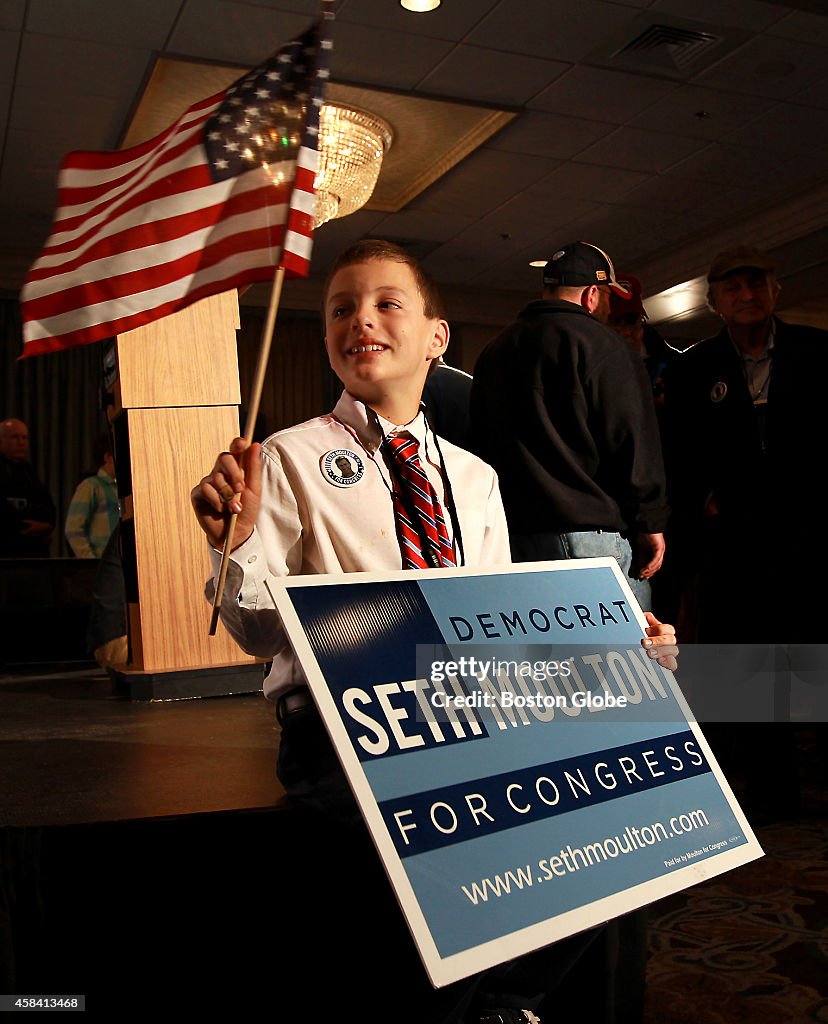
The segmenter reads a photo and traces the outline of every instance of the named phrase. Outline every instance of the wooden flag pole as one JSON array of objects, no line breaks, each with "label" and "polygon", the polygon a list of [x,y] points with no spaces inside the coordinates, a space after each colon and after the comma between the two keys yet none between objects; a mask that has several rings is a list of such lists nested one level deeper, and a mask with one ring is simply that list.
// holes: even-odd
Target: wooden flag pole
[{"label": "wooden flag pole", "polygon": [[[244,438],[248,446],[252,443],[271,348],[273,332],[284,279],[284,268],[279,265],[274,276],[269,305],[261,339],[257,365],[250,396]],[[215,636],[220,613],[223,594],[238,513],[232,513],[229,518],[222,559],[214,596],[209,635]]]}]

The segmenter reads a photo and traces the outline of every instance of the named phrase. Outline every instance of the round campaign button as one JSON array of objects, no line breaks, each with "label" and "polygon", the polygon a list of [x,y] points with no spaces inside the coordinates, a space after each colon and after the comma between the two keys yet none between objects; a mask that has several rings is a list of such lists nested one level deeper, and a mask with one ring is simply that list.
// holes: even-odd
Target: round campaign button
[{"label": "round campaign button", "polygon": [[357,483],[363,478],[365,469],[363,461],[357,453],[346,449],[337,449],[328,452],[321,457],[320,465],[324,476],[331,484],[341,487],[350,487]]}]

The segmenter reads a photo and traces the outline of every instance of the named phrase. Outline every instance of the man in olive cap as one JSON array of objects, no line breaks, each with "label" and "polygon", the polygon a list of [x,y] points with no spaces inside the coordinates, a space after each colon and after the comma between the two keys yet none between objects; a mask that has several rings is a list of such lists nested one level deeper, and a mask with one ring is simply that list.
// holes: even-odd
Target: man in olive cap
[{"label": "man in olive cap", "polygon": [[675,359],[667,376],[668,464],[674,519],[688,576],[698,577],[698,639],[709,642],[750,643],[809,642],[816,618],[804,613],[824,584],[816,565],[827,562],[818,530],[824,520],[814,485],[814,459],[821,456],[826,429],[822,404],[828,368],[828,332],[805,326],[788,324],[773,315],[780,288],[770,256],[754,248],[741,247],[718,254],[710,265],[708,303],[724,322],[721,331]]},{"label": "man in olive cap", "polygon": [[[824,396],[828,370],[828,331],[786,323],[773,314],[781,290],[771,257],[755,248],[741,247],[717,254],[708,269],[708,303],[724,322],[721,331],[676,358],[666,372],[666,450],[678,571],[699,642],[719,645],[717,659],[726,665],[724,681],[733,685],[755,673],[768,644],[776,647],[775,659],[821,648],[789,648],[790,644],[820,644],[824,629],[820,620],[828,563],[818,477],[826,440]],[[745,780],[744,806],[755,824],[795,815],[799,802],[799,772],[794,731],[775,720],[782,707],[770,706],[756,690],[743,689],[751,703],[737,720],[709,721],[705,732],[726,771],[737,770]],[[820,749],[825,747],[824,726],[815,725]]]}]

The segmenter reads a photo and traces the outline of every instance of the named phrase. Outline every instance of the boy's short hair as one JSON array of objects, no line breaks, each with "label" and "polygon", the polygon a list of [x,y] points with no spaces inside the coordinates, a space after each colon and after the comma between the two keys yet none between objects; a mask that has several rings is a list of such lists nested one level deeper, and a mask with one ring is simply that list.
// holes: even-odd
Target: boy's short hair
[{"label": "boy's short hair", "polygon": [[437,285],[430,275],[411,254],[397,244],[381,239],[364,239],[352,245],[340,253],[329,270],[323,289],[323,302],[326,302],[332,279],[339,270],[347,266],[379,260],[386,260],[406,264],[413,273],[423,303],[424,315],[430,319],[446,319],[445,305]]}]

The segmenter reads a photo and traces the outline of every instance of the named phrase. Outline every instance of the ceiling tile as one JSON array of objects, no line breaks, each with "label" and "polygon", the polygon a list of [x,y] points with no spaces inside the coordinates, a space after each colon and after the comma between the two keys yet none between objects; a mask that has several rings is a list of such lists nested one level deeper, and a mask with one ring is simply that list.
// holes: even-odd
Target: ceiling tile
[{"label": "ceiling tile", "polygon": [[527,193],[540,197],[549,196],[570,199],[584,199],[611,202],[627,195],[634,187],[650,180],[652,176],[641,172],[571,161],[557,168],[538,182],[527,189]]},{"label": "ceiling tile", "polygon": [[767,101],[763,98],[687,84],[681,86],[633,120],[630,125],[655,131],[664,131],[679,135],[709,140],[722,139],[767,109]]},{"label": "ceiling tile", "polygon": [[728,144],[713,143],[671,169],[671,175],[704,181],[712,185],[719,184],[756,187],[760,188],[776,174],[787,160],[786,155],[774,152],[771,148],[741,147]]},{"label": "ceiling tile", "polygon": [[632,8],[594,0],[501,0],[500,4],[469,35],[466,41],[476,45],[506,50],[549,59],[577,62],[621,26],[635,17],[635,12]]},{"label": "ceiling tile", "polygon": [[828,107],[828,78],[825,78],[814,85],[808,87],[790,98],[796,103],[818,108],[824,108]]},{"label": "ceiling tile", "polygon": [[[321,5],[319,0],[228,0],[229,3],[244,7],[254,6],[259,7],[266,7],[284,13],[297,13],[305,15],[309,20],[314,20],[318,17]],[[337,10],[344,6],[347,0],[340,0]],[[181,0],[174,0],[175,3]]]},{"label": "ceiling tile", "polygon": [[444,244],[427,256],[423,263],[427,270],[434,276],[438,283],[466,283],[484,268],[484,262],[479,248],[471,242],[463,243],[454,241]]},{"label": "ceiling tile", "polygon": [[486,149],[480,149],[464,160],[448,175],[426,190],[411,203],[409,208],[436,213],[463,214],[473,217],[480,217],[507,201],[550,171],[555,164],[538,157],[527,156],[518,161],[508,154]]},{"label": "ceiling tile", "polygon": [[435,94],[505,105],[511,107],[524,104],[567,70],[571,66],[565,63],[534,58],[475,46],[462,45],[453,49],[418,85],[418,90]]},{"label": "ceiling tile", "polygon": [[[789,154],[797,153],[810,154],[815,150],[825,148],[824,140],[828,134],[828,111],[791,103],[781,103],[772,107],[731,136],[730,141],[737,145],[761,145]],[[815,146],[815,139],[823,140],[822,146]]]},{"label": "ceiling tile", "polygon": [[409,36],[416,35],[456,41],[463,39],[496,4],[498,0],[477,0],[470,4],[445,2],[434,11],[423,14],[416,14],[402,8],[396,0],[348,0],[337,13],[337,23],[354,22],[404,33]]},{"label": "ceiling tile", "polygon": [[[524,264],[510,263],[506,265],[496,264],[470,277],[468,282],[477,288],[492,289],[506,289],[524,293],[527,302],[540,297],[541,291],[539,271]],[[509,315],[516,317],[524,304],[519,299],[514,303],[514,308]],[[492,326],[491,333],[492,340],[498,332],[496,328]]]},{"label": "ceiling tile", "polygon": [[644,182],[625,193],[622,202],[623,206],[646,207],[655,209],[676,210],[692,208],[702,214],[713,204],[717,213],[726,208],[726,204],[736,197],[740,192],[736,187],[719,185],[712,189],[708,180],[679,177],[673,174],[652,175]]},{"label": "ceiling tile", "polygon": [[[27,96],[25,101],[16,100],[12,107],[9,123],[13,129],[25,131],[36,125],[38,131],[56,139],[65,138],[71,149],[94,149],[116,148],[121,131],[125,114],[129,106],[129,96],[96,97],[92,98],[74,93],[64,93],[59,104],[55,104],[53,96],[41,92]],[[67,133],[66,125],[72,125],[71,134]]]},{"label": "ceiling tile", "polygon": [[500,256],[519,252],[535,242],[540,245],[553,236],[559,242],[564,228],[579,218],[585,217],[598,206],[594,201],[548,196],[543,200],[536,194],[524,193],[515,197],[481,219],[453,239],[458,243],[475,242],[487,255]]},{"label": "ceiling tile", "polygon": [[332,73],[336,80],[354,83],[375,84],[398,89],[412,89],[441,61],[455,45],[450,41],[430,39],[420,36],[403,35],[394,31],[341,22],[336,25],[332,62]]},{"label": "ceiling tile", "polygon": [[116,41],[119,45],[163,49],[177,14],[179,5],[168,0],[141,0],[140,4],[114,3],[110,0],[72,0],[71,4],[63,0],[30,0],[27,31],[60,36],[67,39],[81,39],[107,42]]},{"label": "ceiling tile", "polygon": [[[639,245],[636,240],[637,220],[633,217],[621,217],[616,207],[598,204],[594,210],[571,225],[568,238],[578,238],[596,245],[607,252],[617,266],[629,266],[633,258],[633,251]],[[527,258],[543,258],[548,254],[531,255]]]},{"label": "ceiling tile", "polygon": [[639,113],[677,89],[677,84],[665,80],[579,65],[573,68],[533,99],[531,105],[533,109],[564,114],[587,109],[598,119],[619,124],[627,124]]},{"label": "ceiling tile", "polygon": [[793,11],[777,22],[769,29],[769,34],[808,43],[813,43],[820,40],[828,40],[828,17],[824,14],[808,13],[804,11]]},{"label": "ceiling tile", "polygon": [[21,36],[19,32],[0,30],[0,83],[12,83],[15,71],[18,51],[20,46]]},{"label": "ceiling tile", "polygon": [[0,30],[6,30],[17,31],[23,28],[25,20],[26,4],[26,0],[0,0]]},{"label": "ceiling tile", "polygon": [[[655,234],[659,232],[658,224],[665,223],[678,239],[706,230],[717,230],[751,215],[757,209],[757,193],[747,188],[683,179],[670,178],[665,184],[662,192],[647,193],[645,189],[633,190],[617,208],[617,215],[623,219],[655,224]],[[659,177],[658,182],[666,180]]]},{"label": "ceiling tile", "polygon": [[662,244],[682,237],[698,229],[700,225],[706,218],[704,208],[699,209],[684,207],[677,207],[669,211],[652,206],[648,207],[635,207],[620,205],[612,208],[613,214],[622,225],[634,227],[635,232],[639,235],[643,232],[652,237],[654,243]]},{"label": "ceiling tile", "polygon": [[742,29],[754,32],[761,32],[781,19],[787,12],[787,7],[751,0],[655,0],[650,9],[653,13],[661,11],[683,18],[725,27]]},{"label": "ceiling tile", "polygon": [[145,75],[150,58],[150,51],[97,42],[77,40],[69,48],[60,38],[27,33],[23,40],[18,71],[16,99],[24,104],[28,95],[47,95],[57,106],[63,97],[73,93],[104,98],[117,95],[128,98],[128,104],[134,100],[137,86]]},{"label": "ceiling tile", "polygon": [[223,0],[186,0],[168,45],[168,52],[186,56],[191,55],[235,65],[251,67],[259,64],[308,25],[308,18],[300,12],[281,11]]},{"label": "ceiling tile", "polygon": [[0,138],[4,137],[8,121],[9,107],[11,96],[11,84],[6,82],[0,82]]},{"label": "ceiling tile", "polygon": [[375,227],[381,237],[406,238],[442,241],[451,239],[474,223],[474,217],[468,214],[444,212],[437,216],[429,211],[408,209],[397,213],[386,215]]},{"label": "ceiling tile", "polygon": [[[5,157],[0,175],[0,191],[8,210],[4,212],[4,244],[12,244],[7,229],[11,229],[12,222],[28,224],[29,236],[21,241],[23,246],[34,253],[40,248],[48,235],[55,207],[58,163],[54,153],[54,144],[35,131],[26,132],[8,131]],[[58,141],[58,145],[66,149],[71,148],[71,143]]]},{"label": "ceiling tile", "polygon": [[577,161],[654,173],[663,171],[696,151],[700,144],[695,140],[665,133],[652,132],[629,127],[621,127],[577,156]]},{"label": "ceiling tile", "polygon": [[486,143],[486,148],[500,150],[515,154],[525,154],[561,159],[569,159],[613,131],[613,125],[589,120],[531,111],[527,111]]},{"label": "ceiling tile", "polygon": [[820,80],[825,76],[826,50],[790,40],[769,36],[759,36],[697,76],[693,81],[700,84],[772,98],[786,99]]}]

